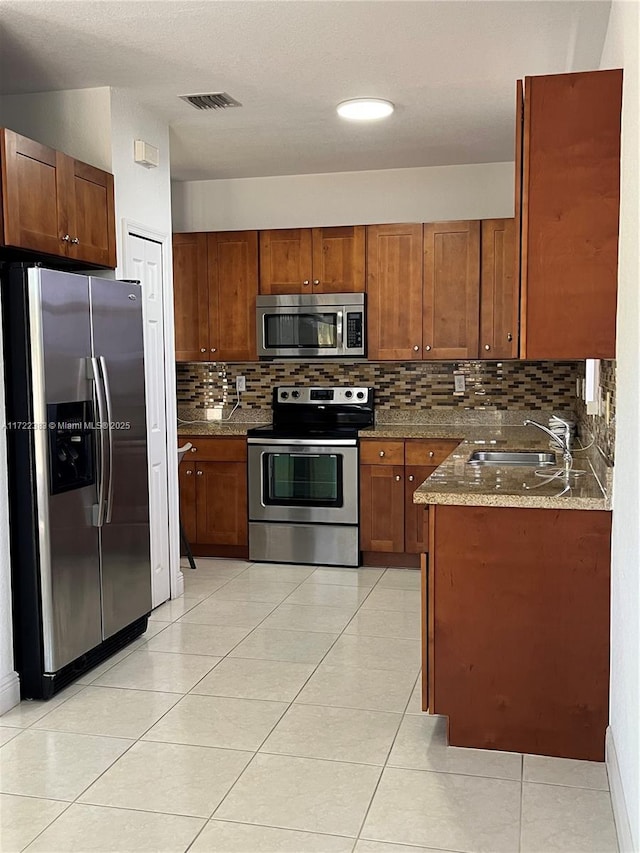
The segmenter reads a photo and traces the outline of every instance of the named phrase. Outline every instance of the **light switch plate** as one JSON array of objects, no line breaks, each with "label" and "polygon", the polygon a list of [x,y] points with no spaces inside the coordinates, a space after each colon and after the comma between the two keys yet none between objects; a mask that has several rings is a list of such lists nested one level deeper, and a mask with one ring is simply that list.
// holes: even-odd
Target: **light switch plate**
[{"label": "light switch plate", "polygon": [[454,395],[464,395],[466,388],[465,374],[460,371],[454,371],[453,375],[454,377]]}]

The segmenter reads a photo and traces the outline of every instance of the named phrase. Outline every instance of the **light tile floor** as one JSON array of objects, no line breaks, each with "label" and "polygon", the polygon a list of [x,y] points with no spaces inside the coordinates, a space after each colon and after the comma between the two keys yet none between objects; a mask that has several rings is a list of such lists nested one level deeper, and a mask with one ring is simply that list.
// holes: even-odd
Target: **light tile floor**
[{"label": "light tile floor", "polygon": [[199,559],[196,574],[185,569],[185,595],[154,610],[146,635],[47,702],[24,702],[0,719],[0,850],[66,853],[86,851],[232,853],[410,853],[446,851],[501,853],[611,853],[617,849],[606,770],[602,764],[447,747],[445,719],[421,714],[419,699],[419,573],[407,570],[321,568]]}]

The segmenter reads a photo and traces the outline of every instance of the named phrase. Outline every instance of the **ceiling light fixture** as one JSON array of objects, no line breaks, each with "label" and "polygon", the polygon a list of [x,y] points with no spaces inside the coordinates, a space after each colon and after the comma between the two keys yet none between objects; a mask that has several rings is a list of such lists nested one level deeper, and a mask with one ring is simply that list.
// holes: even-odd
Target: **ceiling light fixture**
[{"label": "ceiling light fixture", "polygon": [[371,98],[359,98],[344,101],[338,104],[336,109],[339,115],[344,118],[352,120],[364,121],[380,119],[387,117],[393,113],[394,109],[394,104],[387,100]]}]

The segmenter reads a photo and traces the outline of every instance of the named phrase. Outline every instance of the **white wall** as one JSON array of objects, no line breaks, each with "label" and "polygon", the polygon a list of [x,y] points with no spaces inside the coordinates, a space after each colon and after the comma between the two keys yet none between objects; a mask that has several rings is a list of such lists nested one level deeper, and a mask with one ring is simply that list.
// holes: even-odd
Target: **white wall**
[{"label": "white wall", "polygon": [[173,205],[174,231],[240,230],[397,222],[416,222],[509,217],[514,216],[514,163],[490,163],[484,164],[236,179],[173,183]]},{"label": "white wall", "polygon": [[601,62],[601,68],[624,67],[622,138],[618,324],[617,339],[616,448],[612,549],[610,732],[619,771],[619,780],[612,779],[612,789],[616,806],[615,785],[619,781],[629,823],[626,829],[621,824],[626,820],[619,803],[617,817],[619,833],[626,850],[640,850],[640,487],[640,254],[639,250],[640,208],[638,153],[640,149],[639,113],[640,95],[640,5],[636,2],[614,0]]},{"label": "white wall", "polygon": [[23,95],[0,96],[0,126],[6,127],[99,168],[111,171],[111,138],[110,89],[105,87]]}]

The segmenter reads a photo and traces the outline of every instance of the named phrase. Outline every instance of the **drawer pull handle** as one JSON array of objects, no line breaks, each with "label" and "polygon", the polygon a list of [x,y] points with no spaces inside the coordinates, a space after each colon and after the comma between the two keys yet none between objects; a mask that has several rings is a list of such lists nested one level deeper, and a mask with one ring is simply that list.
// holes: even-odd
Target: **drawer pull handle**
[{"label": "drawer pull handle", "polygon": [[409,475],[408,479],[409,479],[410,482],[413,482],[414,480],[414,475]]},{"label": "drawer pull handle", "polygon": [[192,475],[193,473],[194,472],[190,469],[189,469],[185,472],[187,476],[188,475]]},{"label": "drawer pull handle", "polygon": [[199,470],[196,472],[198,476],[202,476],[203,472],[204,471]]},{"label": "drawer pull handle", "polygon": [[385,451],[380,449],[379,454],[380,457],[384,457],[385,455]]},{"label": "drawer pull handle", "polygon": [[434,455],[434,451],[429,451],[429,457],[432,458],[433,458],[435,454]]},{"label": "drawer pull handle", "polygon": [[195,453],[197,451],[197,447],[193,446],[192,446],[190,450],[190,452]]},{"label": "drawer pull handle", "polygon": [[401,476],[400,475],[396,475],[395,478],[395,479],[398,483],[401,479]]}]

